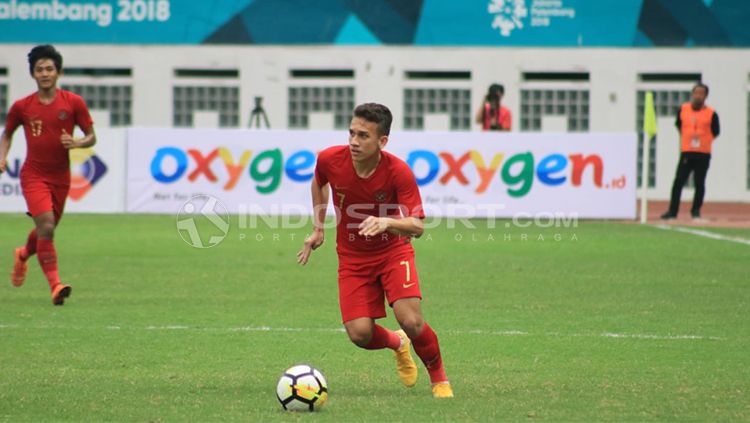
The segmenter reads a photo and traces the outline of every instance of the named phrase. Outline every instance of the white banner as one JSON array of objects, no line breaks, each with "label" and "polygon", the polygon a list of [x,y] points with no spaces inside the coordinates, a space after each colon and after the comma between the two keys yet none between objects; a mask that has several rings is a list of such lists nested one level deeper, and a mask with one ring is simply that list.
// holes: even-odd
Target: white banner
[{"label": "white banner", "polygon": [[[65,210],[67,212],[117,213],[125,211],[125,175],[126,165],[125,160],[126,142],[124,129],[96,129],[97,143],[92,149],[75,149],[70,151],[71,171],[71,186]],[[19,127],[14,134],[12,145],[8,157],[8,170],[0,176],[0,212],[27,212],[27,207],[21,191],[19,177],[20,169],[26,156],[26,142],[23,129]],[[75,136],[83,136],[80,132]]]},{"label": "white banner", "polygon": [[[636,214],[636,134],[563,134],[438,132],[402,132],[392,134],[386,150],[407,161],[414,171],[428,215],[462,217],[565,216],[596,218],[634,219]],[[203,194],[214,196],[232,213],[296,215],[310,213],[310,186],[317,152],[329,146],[347,144],[346,131],[284,131],[161,129],[129,129],[128,134],[128,176],[127,211],[132,212],[159,213],[177,213],[181,206],[194,195]]]}]

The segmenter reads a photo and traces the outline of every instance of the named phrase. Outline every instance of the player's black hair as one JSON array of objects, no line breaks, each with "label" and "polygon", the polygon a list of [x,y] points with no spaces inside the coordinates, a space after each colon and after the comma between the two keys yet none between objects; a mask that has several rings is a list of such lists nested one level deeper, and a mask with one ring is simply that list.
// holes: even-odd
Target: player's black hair
[{"label": "player's black hair", "polygon": [[48,44],[44,45],[39,45],[34,47],[28,54],[29,69],[31,74],[33,74],[35,64],[41,59],[48,59],[52,60],[58,72],[62,72],[63,60],[62,55],[51,45]]},{"label": "player's black hair", "polygon": [[699,82],[695,84],[692,89],[691,92],[694,92],[696,88],[702,87],[704,88],[706,92],[706,96],[708,96],[709,92],[709,88],[706,84],[702,82]]},{"label": "player's black hair", "polygon": [[392,122],[393,119],[391,111],[384,105],[376,103],[365,103],[358,106],[354,109],[353,116],[367,120],[365,121],[376,123],[378,126],[379,135],[389,135]]}]

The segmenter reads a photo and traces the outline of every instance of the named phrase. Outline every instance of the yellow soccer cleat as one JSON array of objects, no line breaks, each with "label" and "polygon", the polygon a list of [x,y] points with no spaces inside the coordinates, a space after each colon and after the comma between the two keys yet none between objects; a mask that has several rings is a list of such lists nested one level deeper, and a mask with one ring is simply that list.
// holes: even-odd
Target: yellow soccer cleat
[{"label": "yellow soccer cleat", "polygon": [[410,348],[411,342],[406,334],[403,330],[397,330],[396,332],[402,340],[402,344],[400,348],[394,351],[394,355],[397,363],[397,369],[401,382],[407,387],[412,387],[417,383],[418,370],[416,364],[412,358]]},{"label": "yellow soccer cleat", "polygon": [[432,385],[432,390],[433,398],[453,398],[454,396],[452,388],[449,382],[441,382]]}]

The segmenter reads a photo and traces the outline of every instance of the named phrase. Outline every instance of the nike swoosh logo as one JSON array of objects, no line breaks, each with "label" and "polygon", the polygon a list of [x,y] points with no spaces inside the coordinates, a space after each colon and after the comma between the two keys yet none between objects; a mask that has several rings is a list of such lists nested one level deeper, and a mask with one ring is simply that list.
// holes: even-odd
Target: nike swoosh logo
[{"label": "nike swoosh logo", "polygon": [[409,284],[404,284],[402,285],[404,289],[410,288],[412,286],[416,284],[417,283],[413,283]]}]

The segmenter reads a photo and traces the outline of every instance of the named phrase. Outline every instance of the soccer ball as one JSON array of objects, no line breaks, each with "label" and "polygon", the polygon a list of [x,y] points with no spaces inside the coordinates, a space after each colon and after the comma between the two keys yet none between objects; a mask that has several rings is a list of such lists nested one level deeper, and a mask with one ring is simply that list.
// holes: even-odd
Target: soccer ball
[{"label": "soccer ball", "polygon": [[328,397],[328,389],[326,380],[322,373],[317,369],[309,365],[300,364],[287,369],[281,376],[277,385],[277,397],[283,408],[289,411],[315,411],[324,405]]}]

